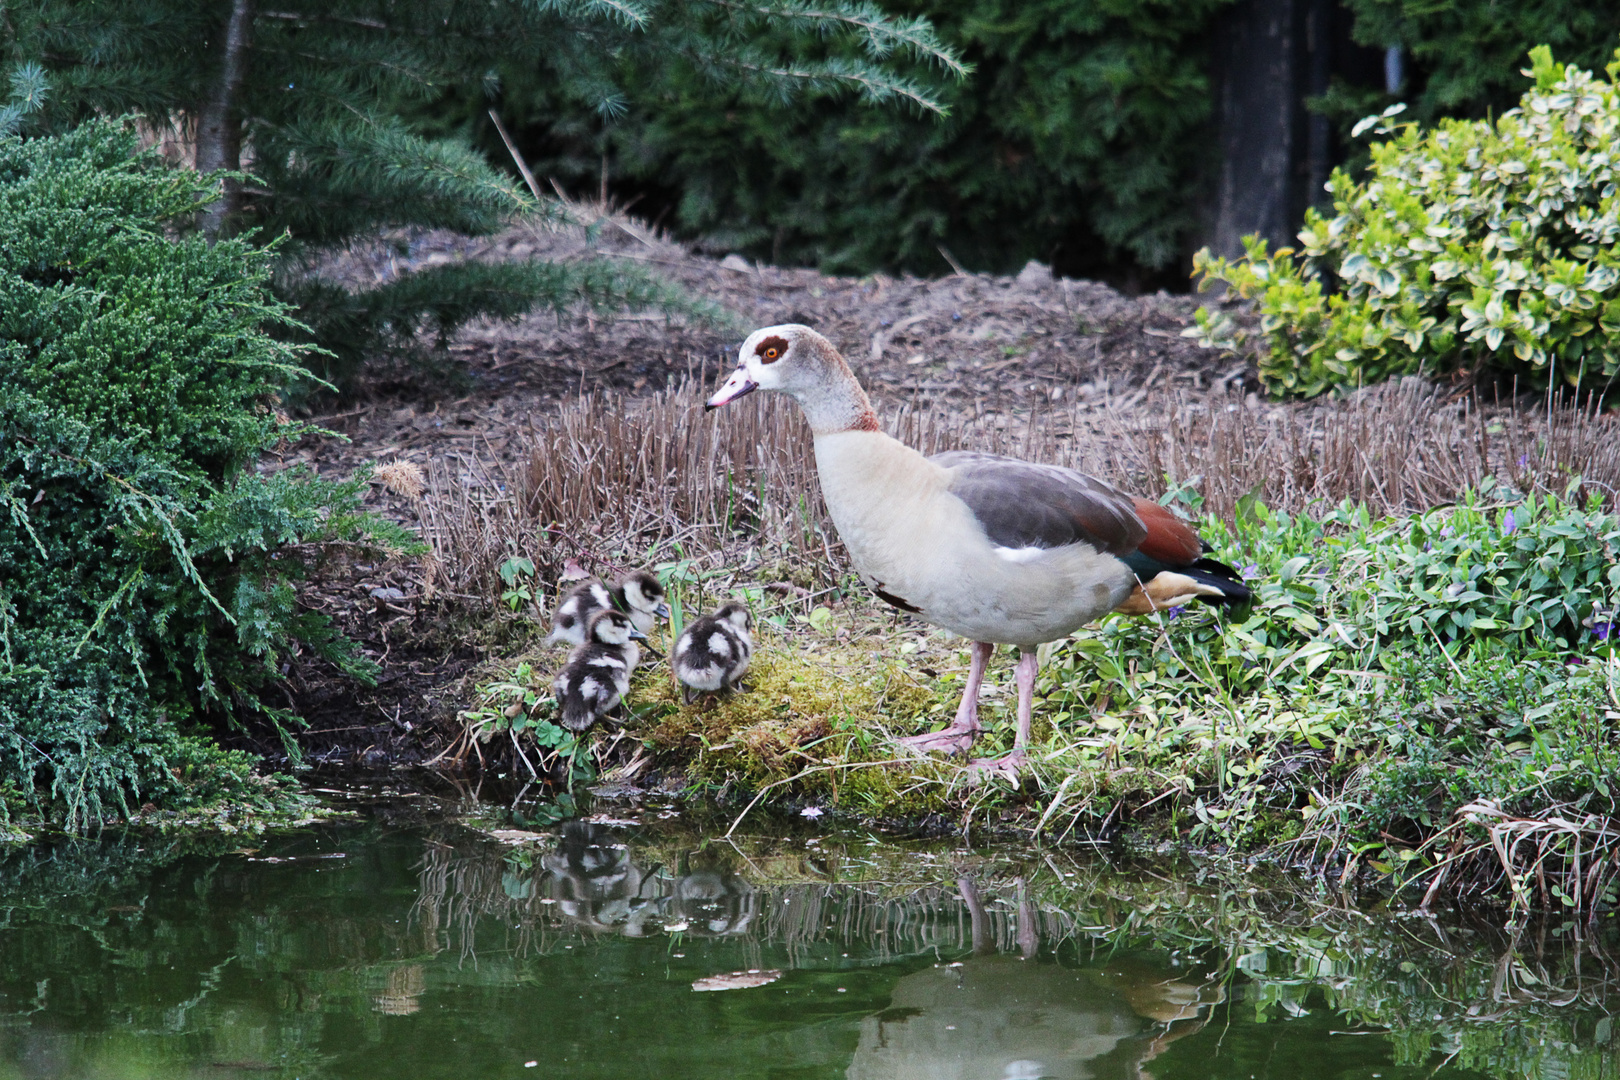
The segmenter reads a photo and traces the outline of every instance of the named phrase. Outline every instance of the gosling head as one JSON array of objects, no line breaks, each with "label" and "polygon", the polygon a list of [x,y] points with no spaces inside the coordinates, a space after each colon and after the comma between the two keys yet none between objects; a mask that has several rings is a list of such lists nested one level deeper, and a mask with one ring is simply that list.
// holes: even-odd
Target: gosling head
[{"label": "gosling head", "polygon": [[588,628],[589,639],[603,645],[622,646],[634,640],[646,640],[646,635],[637,629],[627,614],[607,608],[592,615]]},{"label": "gosling head", "polygon": [[728,602],[715,611],[714,618],[719,621],[728,623],[743,633],[749,633],[752,629],[752,620],[750,612],[744,604],[737,602]]},{"label": "gosling head", "polygon": [[637,571],[624,578],[620,584],[626,605],[633,611],[669,618],[670,610],[665,600],[666,594],[664,588],[655,575],[645,571]]}]

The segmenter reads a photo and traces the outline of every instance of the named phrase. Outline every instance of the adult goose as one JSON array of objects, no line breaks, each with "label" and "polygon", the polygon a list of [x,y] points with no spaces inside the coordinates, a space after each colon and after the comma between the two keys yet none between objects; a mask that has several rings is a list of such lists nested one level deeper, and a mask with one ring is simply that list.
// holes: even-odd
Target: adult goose
[{"label": "adult goose", "polygon": [[917,749],[966,752],[980,732],[976,704],[986,664],[997,643],[1019,646],[1017,728],[1014,749],[1006,758],[973,763],[981,770],[1015,774],[1026,757],[1039,644],[1059,639],[1112,610],[1140,614],[1197,600],[1215,604],[1241,603],[1252,595],[1233,570],[1203,556],[1205,548],[1195,531],[1157,503],[1123,494],[1101,481],[1066,468],[959,450],[928,457],[883,433],[867,396],[837,349],[807,325],[787,324],[757,330],[741,345],[739,367],[705,404],[711,410],[761,388],[786,392],[800,404],[812,430],[817,468],[827,508],[858,572],[881,600],[972,640],[970,670],[960,707],[947,730],[901,741]]}]

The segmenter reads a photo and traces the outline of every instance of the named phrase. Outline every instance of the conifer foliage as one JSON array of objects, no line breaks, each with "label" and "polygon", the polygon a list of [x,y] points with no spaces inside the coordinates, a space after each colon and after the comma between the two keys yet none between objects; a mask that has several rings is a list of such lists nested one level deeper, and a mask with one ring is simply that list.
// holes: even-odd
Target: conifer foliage
[{"label": "conifer foliage", "polygon": [[[1214,24],[1233,0],[912,0],[884,4],[931,20],[943,40],[974,66],[973,77],[941,88],[949,116],[865,107],[863,102],[817,98],[787,102],[747,94],[694,72],[678,54],[653,63],[627,62],[619,76],[624,109],[604,112],[543,55],[536,62],[499,65],[497,92],[504,120],[532,151],[537,171],[593,187],[605,156],[614,181],[673,208],[664,223],[718,251],[739,250],[774,262],[812,264],[840,274],[902,269],[932,275],[950,270],[940,245],[973,271],[1012,272],[1034,257],[1074,275],[1181,281],[1174,269],[1188,254],[1213,151],[1209,138],[1214,99],[1209,50]],[[462,130],[494,152],[501,144],[484,116],[487,93],[476,87],[458,104]],[[455,111],[445,103],[424,118],[444,125]]]},{"label": "conifer foliage", "polygon": [[342,285],[307,272],[328,252],[385,229],[448,229],[471,235],[491,234],[519,211],[555,218],[558,205],[531,193],[460,141],[423,138],[397,119],[397,108],[482,81],[498,62],[541,64],[604,109],[620,108],[619,76],[626,66],[654,65],[673,55],[703,78],[777,100],[808,92],[846,91],[871,102],[906,103],[924,111],[941,107],[915,68],[961,69],[923,21],[891,18],[859,0],[480,0],[327,0],[270,4],[259,0],[41,0],[8,10],[0,34],[10,56],[43,65],[51,84],[36,126],[55,130],[90,116],[138,112],[159,128],[176,128],[194,139],[198,166],[251,174],[226,180],[224,196],[201,216],[210,235],[283,236],[275,288],[330,352],[323,373],[343,378],[369,350],[426,333],[442,336],[479,315],[512,316],[538,306],[682,306],[675,293],[633,270],[589,261],[565,265],[503,264],[498,271],[461,264],[409,269],[368,289]]},{"label": "conifer foliage", "polygon": [[245,756],[224,753],[200,735],[202,718],[265,712],[286,721],[259,698],[291,648],[310,650],[363,677],[369,668],[321,617],[298,609],[292,584],[327,543],[402,545],[408,539],[359,512],[360,480],[333,484],[292,473],[262,476],[253,467],[266,447],[302,432],[266,407],[273,390],[300,372],[295,351],[265,331],[287,322],[287,311],[267,293],[272,255],[241,240],[165,236],[209,201],[213,178],[168,167],[117,125],[95,120],[61,137],[0,137],[0,818],[13,808],[79,829],[151,802],[168,809],[207,805],[222,797],[264,803]]}]

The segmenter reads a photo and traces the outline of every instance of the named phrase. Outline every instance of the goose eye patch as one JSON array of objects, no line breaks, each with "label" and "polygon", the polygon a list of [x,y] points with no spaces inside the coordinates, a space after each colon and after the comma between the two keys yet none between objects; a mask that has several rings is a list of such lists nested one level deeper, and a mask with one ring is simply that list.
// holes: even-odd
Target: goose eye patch
[{"label": "goose eye patch", "polygon": [[756,347],[756,355],[766,363],[772,363],[780,359],[788,349],[788,343],[783,337],[773,336],[761,341]]}]

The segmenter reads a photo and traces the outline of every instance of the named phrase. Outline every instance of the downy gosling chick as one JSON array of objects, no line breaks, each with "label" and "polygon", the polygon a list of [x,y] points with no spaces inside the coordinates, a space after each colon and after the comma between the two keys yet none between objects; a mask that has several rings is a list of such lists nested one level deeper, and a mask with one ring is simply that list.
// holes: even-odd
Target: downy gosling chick
[{"label": "downy gosling chick", "polygon": [[667,618],[670,610],[665,602],[665,590],[654,574],[638,571],[626,576],[611,589],[595,579],[584,580],[562,598],[553,616],[553,631],[547,640],[567,642],[577,646],[585,643],[587,625],[591,615],[597,611],[611,608],[628,614],[636,628],[644,635],[652,629],[656,618]]},{"label": "downy gosling chick", "polygon": [[720,607],[714,614],[697,619],[681,634],[675,646],[672,662],[674,672],[684,687],[685,700],[690,703],[698,693],[737,689],[743,676],[749,668],[754,647],[751,615],[742,603],[730,602]]},{"label": "downy gosling chick", "polygon": [[640,659],[640,650],[636,642],[646,638],[626,613],[609,609],[595,612],[588,623],[589,640],[574,650],[553,685],[561,726],[576,732],[583,732],[618,705],[629,687],[630,676]]}]

